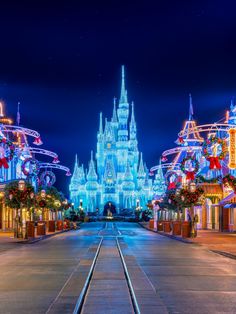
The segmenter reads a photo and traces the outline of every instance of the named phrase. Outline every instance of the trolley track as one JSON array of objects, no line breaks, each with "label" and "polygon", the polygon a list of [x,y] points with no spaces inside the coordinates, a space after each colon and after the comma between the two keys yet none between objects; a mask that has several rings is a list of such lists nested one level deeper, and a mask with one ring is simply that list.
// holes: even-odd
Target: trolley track
[{"label": "trolley track", "polygon": [[[119,239],[122,234],[118,229],[116,224],[112,222],[106,222],[103,226],[103,228],[98,232],[98,236],[101,236],[101,239],[99,243],[89,272],[82,290],[77,301],[73,314],[84,313],[88,313],[88,307],[89,301],[91,307],[92,293],[93,295],[96,280],[94,279],[100,274],[101,268],[101,264],[106,273],[106,268],[109,274],[105,273],[106,280],[110,280],[112,282],[113,286],[117,284],[117,290],[119,290],[118,286],[121,282],[127,287],[122,291],[125,292],[125,298],[127,301],[126,307],[127,309],[127,313],[133,313],[137,314],[141,313],[139,307],[135,294],[123,253],[119,241]],[[109,272],[110,262],[113,255],[116,266],[115,272]],[[118,280],[114,279],[114,275],[122,276],[122,280]],[[102,311],[106,311],[106,308],[99,312],[99,308],[95,311],[98,313],[102,313]],[[96,308],[96,304],[93,304],[94,308]]]}]

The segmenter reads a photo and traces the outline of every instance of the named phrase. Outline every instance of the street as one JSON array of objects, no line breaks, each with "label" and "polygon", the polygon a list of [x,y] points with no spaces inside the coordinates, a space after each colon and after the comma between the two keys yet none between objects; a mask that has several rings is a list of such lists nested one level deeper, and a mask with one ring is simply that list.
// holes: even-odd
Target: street
[{"label": "street", "polygon": [[[1,271],[0,292],[0,313],[72,313],[81,294],[94,258],[97,251],[98,255],[93,273],[81,307],[81,313],[131,313],[135,311],[134,302],[123,267],[121,256],[118,249],[120,247],[131,283],[139,311],[143,313],[236,313],[236,261],[216,254],[195,244],[187,244],[147,231],[135,223],[110,222],[83,223],[80,230],[72,231],[61,234],[34,244],[15,244],[0,252],[0,267]],[[98,252],[99,242],[102,248]]]}]

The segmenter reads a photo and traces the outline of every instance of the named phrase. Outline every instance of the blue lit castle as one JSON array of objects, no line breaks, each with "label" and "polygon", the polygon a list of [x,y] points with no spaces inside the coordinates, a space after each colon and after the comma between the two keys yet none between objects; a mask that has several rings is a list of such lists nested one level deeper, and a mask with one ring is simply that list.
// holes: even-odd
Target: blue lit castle
[{"label": "blue lit castle", "polygon": [[72,175],[70,186],[70,197],[76,208],[82,204],[85,209],[90,212],[94,211],[98,208],[102,212],[105,205],[111,203],[118,210],[126,208],[134,208],[137,206],[145,207],[148,200],[152,198],[152,181],[148,176],[148,171],[146,166],[143,161],[142,153],[138,151],[137,130],[134,112],[134,103],[131,104],[131,113],[127,95],[127,91],[125,87],[125,79],[124,66],[122,66],[122,75],[121,92],[118,109],[116,107],[116,101],[114,100],[113,116],[109,122],[106,118],[104,123],[102,113],[100,115],[99,130],[97,134],[97,150],[95,158],[92,151],[88,171],[85,171],[83,165],[79,166],[76,156],[73,177]]}]

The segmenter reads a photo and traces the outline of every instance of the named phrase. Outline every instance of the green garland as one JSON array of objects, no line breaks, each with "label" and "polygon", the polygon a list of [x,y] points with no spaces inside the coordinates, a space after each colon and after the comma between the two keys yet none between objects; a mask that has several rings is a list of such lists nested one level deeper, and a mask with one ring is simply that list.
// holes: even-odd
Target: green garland
[{"label": "green garland", "polygon": [[202,175],[198,175],[197,177],[196,175],[196,182],[199,183],[220,183],[222,179],[222,177],[220,176],[215,177],[217,178],[207,179]]},{"label": "green garland", "polygon": [[226,186],[230,186],[234,191],[235,193],[236,191],[236,178],[233,176],[229,174],[227,174],[223,179],[222,181],[225,187]]},{"label": "green garland", "polygon": [[4,190],[5,194],[5,203],[8,207],[16,209],[20,209],[20,206],[25,206],[28,208],[33,206],[34,205],[34,201],[30,196],[30,195],[33,191],[34,194],[34,189],[32,185],[27,182],[25,182],[25,189],[21,192],[18,188],[18,181],[12,181],[6,185]]}]

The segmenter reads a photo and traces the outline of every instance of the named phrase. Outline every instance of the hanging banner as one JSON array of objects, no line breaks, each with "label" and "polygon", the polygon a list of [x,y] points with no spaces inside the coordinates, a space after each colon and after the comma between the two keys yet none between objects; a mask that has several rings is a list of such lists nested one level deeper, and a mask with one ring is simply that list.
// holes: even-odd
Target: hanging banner
[{"label": "hanging banner", "polygon": [[229,160],[228,167],[231,169],[235,169],[236,167],[236,129],[232,128],[228,130],[229,136]]}]

